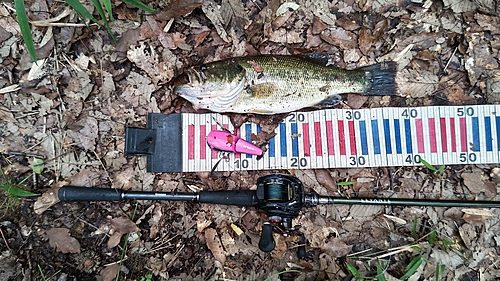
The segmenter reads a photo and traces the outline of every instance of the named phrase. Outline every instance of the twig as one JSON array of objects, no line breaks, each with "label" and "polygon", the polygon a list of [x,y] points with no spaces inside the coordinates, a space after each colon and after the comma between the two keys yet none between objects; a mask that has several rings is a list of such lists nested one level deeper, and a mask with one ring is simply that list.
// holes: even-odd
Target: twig
[{"label": "twig", "polygon": [[0,229],[0,233],[3,239],[5,244],[10,251],[12,249],[10,248],[8,243],[1,228]]}]

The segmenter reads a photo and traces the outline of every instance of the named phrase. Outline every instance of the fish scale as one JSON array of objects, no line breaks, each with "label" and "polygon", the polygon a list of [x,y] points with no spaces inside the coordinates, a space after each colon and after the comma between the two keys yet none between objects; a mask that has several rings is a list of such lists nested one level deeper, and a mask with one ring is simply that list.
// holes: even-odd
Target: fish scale
[{"label": "fish scale", "polygon": [[[410,166],[421,165],[421,158],[433,165],[477,164],[500,163],[500,116],[496,116],[500,109],[500,105],[476,105],[472,106],[444,106],[360,109],[358,110],[334,109],[290,113],[276,128],[274,136],[264,148],[265,152],[262,157],[246,154],[217,152],[210,149],[206,142],[206,136],[211,130],[220,129],[220,124],[232,132],[234,130],[228,117],[217,113],[201,114],[175,114],[166,116],[162,114],[151,114],[147,125],[159,132],[163,126],[173,130],[168,135],[163,133],[161,141],[156,142],[157,146],[167,143],[169,147],[163,161],[169,163],[170,167],[154,166],[153,156],[148,156],[148,169],[153,172],[176,172],[262,170],[285,169],[308,169],[397,166]],[[240,127],[239,136],[248,141],[262,129],[259,124],[245,123]],[[156,120],[175,117],[176,121],[166,120],[167,126]]]}]

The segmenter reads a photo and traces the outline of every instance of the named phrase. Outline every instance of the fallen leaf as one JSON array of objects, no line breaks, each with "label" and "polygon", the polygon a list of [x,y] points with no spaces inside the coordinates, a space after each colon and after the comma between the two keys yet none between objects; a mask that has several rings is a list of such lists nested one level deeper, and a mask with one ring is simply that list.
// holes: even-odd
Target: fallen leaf
[{"label": "fallen leaf", "polygon": [[103,281],[111,281],[115,280],[117,274],[120,266],[119,265],[118,263],[114,263],[114,264],[105,267],[100,271],[100,275]]},{"label": "fallen leaf", "polygon": [[108,248],[112,248],[116,246],[120,243],[121,237],[125,234],[138,231],[139,229],[136,224],[127,217],[120,217],[116,218],[111,219],[111,226],[115,231],[111,236],[109,240],[108,241]]},{"label": "fallen leaf", "polygon": [[462,240],[467,248],[471,250],[474,250],[471,242],[472,241],[476,238],[477,234],[475,227],[470,224],[466,223],[459,227],[459,233]]},{"label": "fallen leaf", "polygon": [[428,71],[408,69],[405,69],[398,72],[396,76],[396,81],[398,85],[399,93],[403,96],[410,96],[414,98],[419,98],[431,95],[437,91],[439,85],[438,83],[439,79],[438,76]]},{"label": "fallen leaf", "polygon": [[216,260],[223,264],[225,263],[226,259],[225,251],[224,250],[222,246],[221,241],[215,229],[211,228],[209,228],[205,230],[205,237],[207,245],[208,249],[209,248]]},{"label": "fallen leaf", "polygon": [[168,3],[166,7],[162,9],[162,12],[158,13],[157,18],[164,20],[168,20],[172,18],[176,18],[181,17],[187,15],[197,8],[203,5],[203,0],[173,0]]},{"label": "fallen leaf", "polygon": [[328,170],[324,169],[316,169],[315,171],[316,179],[320,185],[324,186],[324,187],[333,192],[337,192],[337,186],[336,182],[333,178]]},{"label": "fallen leaf", "polygon": [[37,199],[35,203],[34,204],[34,211],[37,215],[42,213],[59,202],[58,193],[60,187],[67,184],[67,182],[60,182],[45,192],[39,197]]},{"label": "fallen leaf", "polygon": [[477,171],[478,172],[468,173],[462,173],[461,176],[464,181],[464,185],[469,189],[472,194],[478,194],[482,192],[487,196],[492,196],[496,195],[496,186],[492,183],[488,181],[484,181],[482,178],[481,172]]},{"label": "fallen leaf", "polygon": [[48,230],[47,229],[46,234],[49,240],[49,245],[54,248],[55,248],[57,252],[66,253],[80,253],[80,243],[74,238],[70,236],[69,229],[65,228],[52,228]]},{"label": "fallen leaf", "polygon": [[322,247],[322,251],[326,253],[332,257],[336,258],[345,256],[350,253],[351,250],[353,246],[352,245],[348,245],[338,238],[333,238],[326,244]]}]

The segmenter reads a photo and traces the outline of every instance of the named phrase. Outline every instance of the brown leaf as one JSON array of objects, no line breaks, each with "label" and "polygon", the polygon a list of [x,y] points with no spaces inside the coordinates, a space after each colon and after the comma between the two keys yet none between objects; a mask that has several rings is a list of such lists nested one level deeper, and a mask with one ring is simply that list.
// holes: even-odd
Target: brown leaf
[{"label": "brown leaf", "polygon": [[207,246],[211,251],[216,260],[224,264],[226,260],[226,257],[225,252],[222,246],[221,241],[215,229],[211,228],[209,228],[205,230],[205,237],[207,245]]},{"label": "brown leaf", "polygon": [[319,169],[315,170],[315,172],[317,182],[329,190],[335,192],[337,191],[337,185],[335,181],[328,170],[324,169]]},{"label": "brown leaf", "polygon": [[39,196],[34,204],[34,211],[37,215],[42,213],[54,205],[59,202],[58,193],[59,190],[62,185],[67,184],[66,182],[61,182],[63,183],[59,183],[47,191],[43,193],[40,197]]},{"label": "brown leaf", "polygon": [[372,44],[372,35],[370,29],[364,28],[362,28],[359,32],[358,43],[360,51],[364,54],[367,55],[367,54],[371,48]]},{"label": "brown leaf", "polygon": [[341,27],[345,29],[345,30],[352,31],[357,29],[361,27],[354,21],[348,18],[341,18],[336,20],[336,24]]},{"label": "brown leaf", "polygon": [[315,17],[314,20],[312,27],[312,34],[314,35],[318,35],[322,32],[328,28],[328,25],[322,21],[322,20],[317,17]]},{"label": "brown leaf", "polygon": [[115,280],[117,274],[119,269],[119,264],[116,263],[109,266],[104,267],[100,272],[100,275],[103,281],[111,281]]},{"label": "brown leaf", "polygon": [[167,20],[173,18],[181,17],[191,13],[194,9],[199,7],[203,5],[203,0],[172,0],[161,12],[157,14],[158,19]]},{"label": "brown leaf", "polygon": [[52,228],[48,230],[47,229],[46,234],[49,240],[49,245],[54,248],[59,252],[64,253],[80,253],[80,243],[74,238],[70,236],[69,229],[65,228]]},{"label": "brown leaf", "polygon": [[342,240],[337,238],[333,238],[325,245],[322,248],[323,251],[332,257],[336,258],[345,256],[350,253],[351,250],[353,246],[345,244]]},{"label": "brown leaf", "polygon": [[347,31],[339,27],[332,30],[327,30],[323,31],[320,35],[323,40],[330,44],[341,47],[344,49],[352,49],[357,47],[357,40],[358,40],[357,36],[353,32]]},{"label": "brown leaf", "polygon": [[462,173],[461,176],[462,177],[464,181],[464,185],[470,190],[472,194],[478,194],[482,192],[487,196],[492,196],[496,195],[496,188],[494,184],[488,181],[488,182],[483,181],[482,178],[480,171],[476,171],[478,172],[468,173]]},{"label": "brown leaf", "polygon": [[139,229],[136,224],[127,217],[116,217],[118,218],[113,218],[111,221],[111,225],[113,229],[114,229],[122,234],[125,234],[138,231]]}]

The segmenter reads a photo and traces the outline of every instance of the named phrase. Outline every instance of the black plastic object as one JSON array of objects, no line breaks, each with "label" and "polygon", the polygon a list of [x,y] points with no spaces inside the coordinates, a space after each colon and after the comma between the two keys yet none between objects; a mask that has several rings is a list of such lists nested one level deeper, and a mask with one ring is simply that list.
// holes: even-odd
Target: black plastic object
[{"label": "black plastic object", "polygon": [[183,165],[182,160],[182,115],[177,113],[167,115],[160,113],[149,113],[148,116],[147,128],[138,128],[126,127],[125,150],[125,155],[146,155],[147,159],[147,172],[182,172]]},{"label": "black plastic object", "polygon": [[95,188],[72,186],[64,186],[59,189],[58,193],[58,197],[61,201],[68,202],[96,201],[119,201],[123,199],[123,191],[119,190],[107,188]]},{"label": "black plastic object", "polygon": [[262,232],[261,237],[259,241],[259,249],[264,252],[271,252],[275,247],[275,242],[273,236],[273,227],[269,222],[265,222],[262,227]]},{"label": "black plastic object", "polygon": [[301,237],[299,243],[298,249],[297,251],[297,255],[299,259],[305,258],[307,257],[306,246],[305,248],[306,241],[305,237],[303,233],[301,233],[300,236]]},{"label": "black plastic object", "polygon": [[252,206],[256,204],[256,200],[255,191],[247,190],[228,190],[226,191],[203,191],[199,192],[199,202],[202,203],[219,204],[224,205],[247,206]]}]

